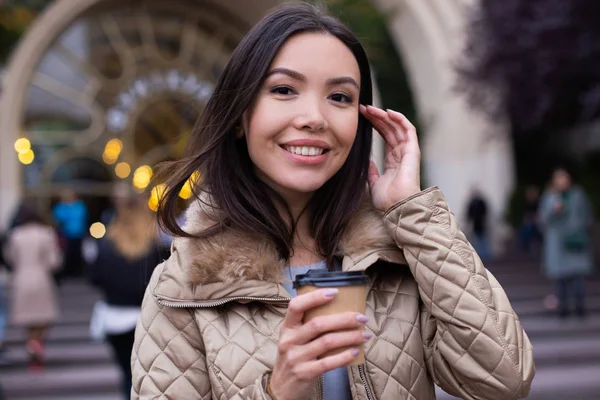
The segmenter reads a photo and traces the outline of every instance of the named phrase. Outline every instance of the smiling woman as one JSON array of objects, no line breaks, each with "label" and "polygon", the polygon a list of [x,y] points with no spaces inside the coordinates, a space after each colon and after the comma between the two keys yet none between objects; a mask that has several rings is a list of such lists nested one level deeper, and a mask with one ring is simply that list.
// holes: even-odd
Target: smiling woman
[{"label": "smiling woman", "polygon": [[[420,151],[415,128],[403,114],[373,107],[369,64],[365,52],[355,36],[342,24],[308,4],[288,4],[271,12],[248,33],[235,50],[189,140],[185,159],[162,167],[169,187],[159,206],[159,219],[175,235],[170,258],[156,268],[146,293],[132,358],[133,398],[182,398],[270,400],[435,399],[434,381],[450,393],[463,398],[512,399],[526,397],[534,371],[531,346],[502,288],[485,267],[462,233],[441,192],[436,187],[420,190]],[[316,308],[331,306],[339,291],[330,287],[296,295],[287,278],[312,269],[349,272],[370,278],[366,299],[358,308],[366,313],[343,312],[307,319]],[[176,199],[182,187],[197,170],[203,175],[202,185],[193,185],[194,197],[183,228],[176,224]],[[380,175],[370,157],[373,127],[387,144],[385,172]]]}]

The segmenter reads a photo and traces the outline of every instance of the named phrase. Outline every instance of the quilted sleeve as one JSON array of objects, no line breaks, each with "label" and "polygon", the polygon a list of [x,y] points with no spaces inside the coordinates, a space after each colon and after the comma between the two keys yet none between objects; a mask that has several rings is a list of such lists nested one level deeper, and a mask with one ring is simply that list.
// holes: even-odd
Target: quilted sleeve
[{"label": "quilted sleeve", "polygon": [[421,327],[428,371],[436,383],[448,393],[466,399],[502,400],[523,398],[527,396],[535,372],[531,345],[504,291],[492,274],[486,270],[478,255],[457,226],[456,219],[450,211],[442,193],[435,187],[419,193],[395,205],[385,214],[385,225],[403,252],[418,286],[423,305]]},{"label": "quilted sleeve", "polygon": [[131,399],[211,399],[211,390],[203,348],[201,336],[190,309],[165,307],[158,304],[151,290],[155,285],[158,276],[162,270],[161,264],[155,270],[143,300],[141,316],[136,329],[131,363],[132,373],[132,386]]},{"label": "quilted sleeve", "polygon": [[[194,317],[193,310],[188,308],[175,308],[160,305],[151,291],[163,269],[162,263],[154,271],[143,300],[141,316],[136,329],[131,363],[132,375],[131,400],[164,399],[174,399],[212,400],[212,391],[204,349],[204,343]],[[232,398],[242,400],[272,400],[266,393],[266,381],[268,374],[258,378],[255,383],[238,391]]]}]

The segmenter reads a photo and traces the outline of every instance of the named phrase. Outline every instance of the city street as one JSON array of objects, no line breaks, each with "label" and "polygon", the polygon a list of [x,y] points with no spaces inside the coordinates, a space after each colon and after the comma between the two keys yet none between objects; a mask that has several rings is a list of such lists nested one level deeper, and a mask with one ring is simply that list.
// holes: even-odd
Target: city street
[{"label": "city street", "polygon": [[[552,292],[552,285],[540,277],[535,263],[523,261],[492,263],[489,268],[505,287],[534,345],[537,372],[530,399],[568,399],[585,400],[600,399],[600,277],[596,276],[588,284],[589,317],[584,320],[573,317],[561,320],[544,310],[543,299]],[[96,400],[118,399],[118,369],[113,365],[109,349],[103,344],[92,341],[89,337],[89,319],[93,305],[99,295],[80,281],[64,284],[60,291],[63,313],[60,323],[52,329],[47,346],[48,364],[46,371],[40,374],[32,374],[27,371],[22,332],[14,328],[9,328],[7,338],[10,353],[14,361],[14,365],[0,367],[0,382],[8,399],[65,400],[75,399]],[[438,399],[453,399],[439,390]]]}]

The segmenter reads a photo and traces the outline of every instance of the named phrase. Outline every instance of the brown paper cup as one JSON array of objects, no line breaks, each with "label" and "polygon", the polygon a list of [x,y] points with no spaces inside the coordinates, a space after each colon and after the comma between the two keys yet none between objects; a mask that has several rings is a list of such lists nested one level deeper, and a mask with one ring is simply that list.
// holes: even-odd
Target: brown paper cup
[{"label": "brown paper cup", "polygon": [[[344,286],[337,286],[335,282],[312,282],[320,286],[310,285],[301,285],[302,275],[294,283],[298,295],[308,293],[318,289],[329,288],[334,288],[340,291],[333,300],[322,306],[312,309],[305,313],[304,322],[305,323],[318,316],[323,316],[347,312],[355,312],[364,314],[366,310],[366,299],[368,287],[368,279],[364,275],[363,283]],[[333,355],[338,354],[351,348],[358,348],[360,352],[348,366],[362,365],[365,361],[364,352],[364,345],[362,345],[340,348],[323,354],[321,358]],[[335,272],[336,275],[345,274],[340,272]],[[323,276],[323,273],[318,274]],[[362,331],[364,329],[358,328]]]}]

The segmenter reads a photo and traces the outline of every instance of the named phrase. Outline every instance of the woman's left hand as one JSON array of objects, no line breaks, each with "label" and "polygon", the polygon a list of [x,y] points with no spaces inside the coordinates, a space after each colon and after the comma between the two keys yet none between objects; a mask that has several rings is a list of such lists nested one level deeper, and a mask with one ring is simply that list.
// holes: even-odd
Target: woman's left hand
[{"label": "woman's left hand", "polygon": [[381,176],[372,160],[369,171],[369,186],[374,206],[379,210],[385,212],[395,204],[421,191],[420,182],[420,168],[421,154],[415,127],[403,114],[390,110],[385,111],[373,106],[366,106],[361,105],[360,110],[363,116],[369,120],[386,142],[385,171]]}]

